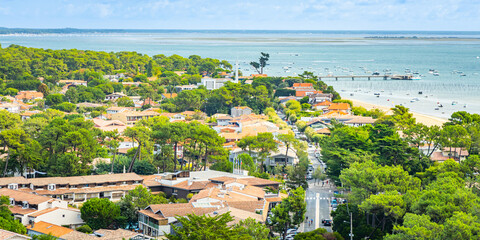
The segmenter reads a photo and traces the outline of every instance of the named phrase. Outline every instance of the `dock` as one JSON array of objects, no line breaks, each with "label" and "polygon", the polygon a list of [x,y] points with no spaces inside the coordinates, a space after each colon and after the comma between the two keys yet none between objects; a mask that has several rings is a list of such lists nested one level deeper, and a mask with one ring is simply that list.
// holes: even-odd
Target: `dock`
[{"label": "dock", "polygon": [[340,79],[351,79],[353,82],[355,79],[366,80],[370,81],[371,79],[388,80],[412,80],[413,75],[342,75],[336,76],[332,75],[329,75],[325,76],[319,76],[318,78],[319,80],[326,79],[334,79],[337,81]]}]

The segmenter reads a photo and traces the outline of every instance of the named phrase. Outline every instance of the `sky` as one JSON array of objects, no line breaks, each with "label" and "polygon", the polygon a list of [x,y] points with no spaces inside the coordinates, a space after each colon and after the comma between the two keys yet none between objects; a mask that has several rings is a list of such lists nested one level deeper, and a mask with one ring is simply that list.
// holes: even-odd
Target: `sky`
[{"label": "sky", "polygon": [[289,1],[285,0],[20,0],[0,0],[0,27],[19,28],[52,28],[117,29],[242,29],[265,30],[432,30],[480,31],[480,0],[293,0]]}]

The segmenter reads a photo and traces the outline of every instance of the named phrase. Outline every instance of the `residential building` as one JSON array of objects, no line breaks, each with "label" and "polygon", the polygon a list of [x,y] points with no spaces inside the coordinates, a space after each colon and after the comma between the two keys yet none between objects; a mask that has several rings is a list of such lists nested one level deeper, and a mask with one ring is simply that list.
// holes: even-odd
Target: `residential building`
[{"label": "residential building", "polygon": [[111,115],[111,119],[114,120],[118,120],[124,123],[128,126],[132,126],[139,121],[143,119],[146,119],[161,115],[160,114],[160,113],[153,111],[136,111],[124,110],[126,111],[119,112]]},{"label": "residential building", "polygon": [[331,103],[333,96],[333,94],[329,93],[328,94],[322,93],[318,93],[310,95],[309,96],[309,103],[313,105],[326,101],[330,101]]},{"label": "residential building", "polygon": [[233,118],[238,117],[244,115],[250,115],[252,113],[252,109],[246,106],[239,106],[237,107],[233,107],[231,110],[231,115]]},{"label": "residential building", "polygon": [[191,90],[196,89],[199,87],[196,85],[190,84],[192,85],[181,85],[175,86],[175,88],[178,93],[185,90]]},{"label": "residential building", "polygon": [[325,122],[318,118],[315,118],[308,122],[307,125],[308,126],[314,129],[314,130],[327,128],[331,125],[330,124]]},{"label": "residential building", "polygon": [[373,124],[377,121],[371,117],[356,116],[350,120],[345,121],[344,124],[349,126],[358,127],[368,125],[375,125]]},{"label": "residential building", "polygon": [[[446,147],[442,149],[438,149],[433,152],[430,158],[434,161],[437,162],[443,162],[449,159],[452,159],[458,162],[460,162],[466,159],[469,155],[468,150],[461,148],[451,147],[453,148],[447,147]],[[420,149],[424,152],[426,152],[426,149]]]},{"label": "residential building", "polygon": [[15,99],[18,101],[29,101],[37,99],[43,99],[44,96],[42,92],[32,91],[19,91],[15,97]]},{"label": "residential building", "polygon": [[165,193],[167,197],[174,196],[178,198],[187,198],[188,194],[193,193],[197,193],[206,188],[218,186],[219,185],[211,180],[212,179],[220,177],[229,177],[235,179],[241,179],[249,184],[248,185],[260,187],[262,188],[267,186],[273,188],[278,189],[279,183],[277,182],[258,178],[250,176],[241,175],[230,173],[211,170],[207,170],[205,171],[198,171],[169,173],[157,174],[148,176],[144,176],[144,184],[150,188],[152,192],[158,192],[160,191]]},{"label": "residential building", "polygon": [[2,229],[0,229],[0,239],[3,240],[26,240],[31,239],[31,237],[23,235],[13,232]]},{"label": "residential building", "polygon": [[351,108],[349,104],[347,103],[332,103],[332,104],[324,110],[327,112],[340,112],[348,114],[351,114]]},{"label": "residential building", "polygon": [[17,103],[7,103],[3,102],[5,103],[0,103],[0,110],[5,110],[11,113],[20,113],[21,107],[21,105]]},{"label": "residential building", "polygon": [[294,83],[292,87],[293,90],[301,90],[308,89],[306,90],[313,89],[314,89],[313,84],[314,83]]},{"label": "residential building", "polygon": [[116,130],[118,133],[122,133],[127,127],[127,125],[119,120],[105,120],[98,118],[93,118],[92,120],[94,123],[94,127],[99,129],[105,132],[106,131],[112,131]]},{"label": "residential building", "polygon": [[206,77],[202,78],[200,83],[196,84],[205,86],[207,90],[213,90],[218,89],[224,86],[225,83],[229,82],[233,82],[235,80],[228,78],[213,78]]},{"label": "residential building", "polygon": [[179,121],[185,121],[186,117],[186,116],[180,113],[170,113],[164,112],[160,114],[160,116],[164,116],[168,118],[170,122]]},{"label": "residential building", "polygon": [[326,109],[333,103],[328,100],[325,100],[325,101],[314,104],[311,106],[316,110],[322,110],[322,111]]},{"label": "residential building", "polygon": [[148,206],[146,209],[139,211],[139,227],[147,236],[157,237],[167,233],[172,233],[172,225],[177,225],[176,216],[185,216],[189,214],[204,215],[212,216],[229,212],[234,219],[231,225],[248,218],[254,219],[260,222],[264,222],[270,209],[281,201],[287,195],[276,193],[267,192],[261,188],[266,186],[253,186],[253,180],[256,181],[255,178],[248,177],[240,178],[228,176],[216,176],[208,179],[211,184],[211,186],[200,191],[191,198],[189,203],[173,204],[157,204]]},{"label": "residential building", "polygon": [[6,187],[10,189],[18,190],[65,201],[69,204],[80,204],[91,198],[107,198],[113,201],[119,201],[128,191],[132,190],[143,183],[143,178],[134,173],[120,173],[118,174],[94,175],[83,176],[63,177],[31,178],[27,179],[22,177],[0,178],[0,187]]},{"label": "residential building", "polygon": [[114,82],[118,82],[119,79],[124,78],[125,78],[125,74],[121,73],[118,73],[114,75],[103,75],[103,78],[106,79],[107,79]]},{"label": "residential building", "polygon": [[267,165],[271,166],[275,166],[279,165],[282,166],[286,163],[284,162],[287,161],[287,165],[291,166],[298,163],[299,160],[294,149],[290,148],[289,147],[288,155],[285,155],[287,151],[285,147],[279,147],[277,151],[270,153],[264,164]]},{"label": "residential building", "polygon": [[314,89],[310,89],[312,90],[296,90],[296,95],[294,95],[298,98],[297,99],[312,95],[316,94],[320,94],[323,92],[321,91],[317,91]]},{"label": "residential building", "polygon": [[22,120],[26,120],[30,118],[34,115],[41,112],[42,111],[35,110],[33,111],[25,111],[20,114]]},{"label": "residential building", "polygon": [[79,80],[60,80],[56,83],[59,84],[61,84],[77,86],[81,85],[86,86],[87,86],[87,81]]},{"label": "residential building", "polygon": [[116,92],[111,94],[106,95],[105,100],[108,101],[114,101],[118,100],[118,99],[123,97],[127,97],[127,95],[120,92]]},{"label": "residential building", "polygon": [[54,224],[69,225],[75,227],[85,224],[84,223],[80,216],[80,210],[69,208],[67,202],[62,200],[34,194],[22,191],[5,188],[1,188],[0,191],[0,196],[8,196],[10,201],[10,206],[9,208],[15,219],[19,220],[24,225],[32,224],[39,221],[43,221]]},{"label": "residential building", "polygon": [[113,106],[106,109],[107,114],[114,114],[128,110],[132,111],[133,110],[135,109],[132,107],[119,107]]},{"label": "residential building", "polygon": [[220,126],[227,126],[232,119],[233,119],[230,115],[226,114],[217,114],[216,118],[217,122],[217,125]]}]

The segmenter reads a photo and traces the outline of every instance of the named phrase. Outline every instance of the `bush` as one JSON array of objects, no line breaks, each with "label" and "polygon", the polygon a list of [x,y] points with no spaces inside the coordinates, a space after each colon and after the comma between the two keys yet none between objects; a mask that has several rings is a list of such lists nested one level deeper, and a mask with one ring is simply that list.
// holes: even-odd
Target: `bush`
[{"label": "bush", "polygon": [[87,225],[83,225],[79,227],[76,230],[80,232],[82,232],[88,234],[92,233],[94,231],[90,228],[91,227]]},{"label": "bush", "polygon": [[75,110],[76,109],[76,105],[72,103],[68,102],[64,102],[62,103],[61,103],[53,107],[52,108],[65,112],[71,112]]}]

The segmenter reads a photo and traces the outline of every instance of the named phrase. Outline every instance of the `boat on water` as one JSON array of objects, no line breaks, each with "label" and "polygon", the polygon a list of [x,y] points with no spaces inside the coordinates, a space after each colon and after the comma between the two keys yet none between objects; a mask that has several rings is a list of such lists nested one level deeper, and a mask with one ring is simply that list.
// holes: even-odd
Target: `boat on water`
[{"label": "boat on water", "polygon": [[434,76],[439,76],[439,73],[438,72],[434,72],[433,75]]},{"label": "boat on water", "polygon": [[437,108],[433,109],[435,110],[439,110],[438,106]]},{"label": "boat on water", "polygon": [[414,80],[421,80],[421,77],[419,76],[413,76],[409,79]]},{"label": "boat on water", "polygon": [[457,105],[459,103],[456,101],[452,101],[451,105],[452,104],[453,105]]}]

